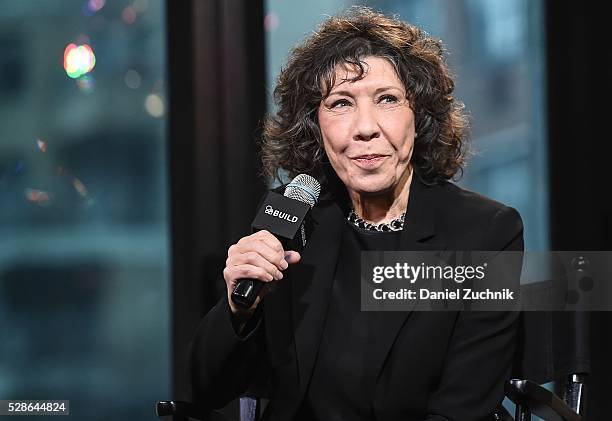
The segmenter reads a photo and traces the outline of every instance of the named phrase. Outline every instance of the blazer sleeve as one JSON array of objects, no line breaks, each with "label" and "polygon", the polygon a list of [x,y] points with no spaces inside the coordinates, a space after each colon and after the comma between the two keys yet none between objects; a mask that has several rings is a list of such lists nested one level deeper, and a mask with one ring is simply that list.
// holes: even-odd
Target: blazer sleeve
[{"label": "blazer sleeve", "polygon": [[201,408],[205,410],[217,409],[223,407],[246,390],[264,359],[265,350],[263,327],[263,313],[261,304],[243,330],[245,334],[237,335],[231,320],[231,313],[226,294],[205,316],[198,327],[191,342],[189,352],[193,392],[193,401]]},{"label": "blazer sleeve", "polygon": [[[504,398],[504,384],[510,375],[515,346],[518,312],[500,311],[463,311],[458,314],[439,387],[429,400],[427,421],[473,421],[487,419]],[[498,251],[523,251],[523,226],[519,213],[512,208],[504,207],[496,212],[490,222],[484,240],[483,250]],[[515,276],[521,276],[519,271]]]},{"label": "blazer sleeve", "polygon": [[[221,408],[246,391],[255,378],[265,377],[265,338],[263,318],[263,303],[259,305],[250,321],[246,325],[241,335],[237,334],[232,323],[230,310],[227,296],[225,293],[218,303],[205,315],[197,329],[189,346],[189,361],[193,394],[192,401],[205,410]],[[255,209],[259,209],[267,195],[262,195]],[[273,190],[282,193],[284,185]]]}]

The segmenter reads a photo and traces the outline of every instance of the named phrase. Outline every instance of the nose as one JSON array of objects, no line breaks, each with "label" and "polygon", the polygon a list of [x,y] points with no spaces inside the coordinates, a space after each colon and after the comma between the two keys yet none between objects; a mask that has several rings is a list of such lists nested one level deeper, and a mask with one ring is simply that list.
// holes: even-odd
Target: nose
[{"label": "nose", "polygon": [[372,139],[380,137],[380,129],[376,115],[374,110],[372,108],[366,105],[364,106],[358,107],[355,117],[353,139],[359,141],[368,141]]}]

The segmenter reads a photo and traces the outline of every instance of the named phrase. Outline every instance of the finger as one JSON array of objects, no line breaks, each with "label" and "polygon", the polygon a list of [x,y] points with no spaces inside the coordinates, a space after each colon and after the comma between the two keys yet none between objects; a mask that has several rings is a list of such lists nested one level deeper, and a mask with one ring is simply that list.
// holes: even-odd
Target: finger
[{"label": "finger", "polygon": [[288,264],[285,260],[284,255],[284,250],[281,243],[275,238],[273,238],[274,241],[264,238],[258,242],[265,247],[261,249],[258,248],[258,252],[263,256],[269,261],[277,266],[281,270],[288,268]]},{"label": "finger", "polygon": [[230,284],[235,284],[237,280],[243,278],[260,280],[265,282],[269,282],[273,280],[273,276],[262,268],[254,265],[245,264],[242,265],[227,267],[224,270],[224,277],[226,281],[232,283]]},{"label": "finger", "polygon": [[252,239],[251,241],[246,241],[241,244],[240,243],[231,247],[228,251],[228,262],[231,257],[233,264],[250,263],[255,263],[252,261],[248,261],[242,259],[236,260],[232,260],[239,255],[254,252],[258,254],[267,261],[276,266],[278,269],[283,270],[288,267],[288,263],[285,261],[283,252],[279,252],[271,248],[266,242]]},{"label": "finger", "polygon": [[279,240],[274,235],[267,231],[263,230],[256,233],[256,235],[254,238],[265,243],[271,248],[277,252],[280,253],[284,252],[283,246]]},{"label": "finger", "polygon": [[[228,257],[226,261],[226,266],[235,266],[247,264],[260,267],[267,271],[269,274],[273,275],[275,279],[282,279],[282,274],[277,266],[269,261],[270,258],[266,258],[262,256],[260,251],[250,251],[243,253],[235,253]],[[272,254],[276,260],[278,260],[275,253],[268,249],[268,254]]]},{"label": "finger", "polygon": [[284,259],[287,263],[291,264],[295,264],[301,260],[301,256],[298,252],[294,251],[286,251],[284,254]]}]

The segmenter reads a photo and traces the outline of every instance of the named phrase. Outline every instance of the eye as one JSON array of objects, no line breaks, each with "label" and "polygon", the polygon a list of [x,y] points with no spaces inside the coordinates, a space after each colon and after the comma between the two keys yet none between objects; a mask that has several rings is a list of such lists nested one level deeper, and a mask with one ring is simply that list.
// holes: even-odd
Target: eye
[{"label": "eye", "polygon": [[330,108],[342,108],[351,105],[349,101],[345,99],[341,99],[337,100],[332,103]]},{"label": "eye", "polygon": [[380,97],[378,102],[381,103],[396,103],[398,102],[398,98],[396,96],[389,94],[385,94]]}]

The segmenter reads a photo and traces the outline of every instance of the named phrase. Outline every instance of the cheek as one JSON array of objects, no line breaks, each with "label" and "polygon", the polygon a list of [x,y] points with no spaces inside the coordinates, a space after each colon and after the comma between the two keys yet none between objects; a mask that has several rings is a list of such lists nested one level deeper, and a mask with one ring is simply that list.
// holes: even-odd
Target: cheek
[{"label": "cheek", "polygon": [[324,148],[331,160],[331,155],[336,155],[340,154],[348,147],[348,143],[346,141],[346,131],[340,121],[325,121],[320,122],[320,127]]},{"label": "cheek", "polygon": [[405,159],[411,155],[414,144],[414,132],[415,134],[414,121],[412,118],[405,118],[403,119],[391,120],[387,126],[388,130],[388,138],[393,145],[394,149],[397,150],[400,159]]},{"label": "cheek", "polygon": [[338,146],[340,145],[328,139],[330,138],[323,138],[324,149],[330,164],[332,168],[338,177],[346,184],[348,183],[350,178],[349,174],[351,170],[349,163],[345,156],[342,152],[343,149]]},{"label": "cheek", "polygon": [[332,167],[336,173],[340,175],[345,172],[345,165],[342,160],[342,156],[341,152],[337,149],[337,145],[331,144],[328,140],[324,140],[324,149],[328,159]]}]

